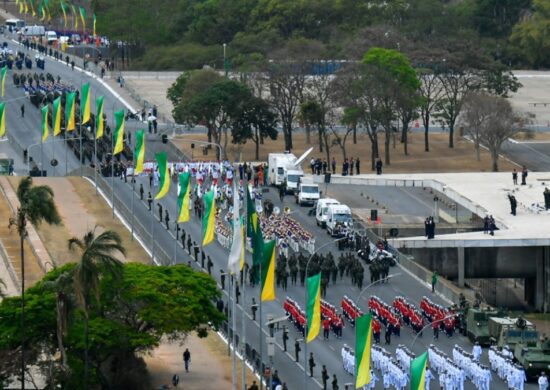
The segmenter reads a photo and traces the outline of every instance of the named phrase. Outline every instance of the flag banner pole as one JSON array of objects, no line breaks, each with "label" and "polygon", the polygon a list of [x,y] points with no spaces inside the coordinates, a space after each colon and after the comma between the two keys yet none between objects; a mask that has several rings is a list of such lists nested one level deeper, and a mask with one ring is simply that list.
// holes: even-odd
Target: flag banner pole
[{"label": "flag banner pole", "polygon": [[233,308],[232,313],[232,330],[233,328],[232,337],[233,350],[232,361],[232,390],[237,390],[237,383],[236,360],[237,347],[236,342],[236,294],[237,278],[236,274],[231,277],[232,281],[233,302],[232,304]]}]

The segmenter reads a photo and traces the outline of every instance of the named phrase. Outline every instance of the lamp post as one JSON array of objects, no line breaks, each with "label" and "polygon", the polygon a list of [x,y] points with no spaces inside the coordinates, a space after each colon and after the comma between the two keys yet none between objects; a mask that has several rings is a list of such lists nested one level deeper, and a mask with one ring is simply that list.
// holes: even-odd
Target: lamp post
[{"label": "lamp post", "polygon": [[436,323],[442,322],[449,318],[456,317],[456,314],[450,314],[438,320],[431,322],[426,325],[417,333],[412,342],[410,346],[411,351],[417,339],[423,332],[427,327],[431,326]]},{"label": "lamp post", "polygon": [[306,310],[306,319],[304,329],[304,390],[307,390],[307,364],[308,360],[307,349],[307,314],[308,292],[307,286],[308,270],[309,264],[313,257],[320,251],[326,247],[333,244],[338,242],[346,238],[345,236],[327,242],[322,245],[313,252],[310,256],[306,264],[305,273],[305,283],[306,285],[304,291],[305,298],[304,300],[305,304],[304,306]]},{"label": "lamp post", "polygon": [[386,281],[391,278],[402,275],[402,273],[395,273],[397,274],[392,274],[388,275],[385,279],[380,279],[376,281],[371,283],[362,289],[359,294],[356,301],[356,304],[359,305],[360,300],[362,297],[364,292],[372,286],[376,284],[383,282],[381,281]]}]

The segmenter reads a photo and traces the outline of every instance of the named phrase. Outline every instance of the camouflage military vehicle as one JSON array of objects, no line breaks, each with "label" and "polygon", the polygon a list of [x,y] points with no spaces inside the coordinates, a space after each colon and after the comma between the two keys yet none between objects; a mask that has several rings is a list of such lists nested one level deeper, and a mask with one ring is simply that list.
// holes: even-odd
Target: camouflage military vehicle
[{"label": "camouflage military vehicle", "polygon": [[529,380],[536,379],[541,372],[550,370],[550,340],[547,339],[541,340],[540,334],[532,323],[520,317],[521,318],[489,318],[489,332],[491,336],[491,341],[500,347],[507,346],[514,352],[514,358],[524,369]]},{"label": "camouflage military vehicle", "polygon": [[490,340],[489,325],[488,327],[489,318],[501,316],[504,315],[499,311],[492,308],[467,308],[464,315],[465,331],[465,335],[469,338],[472,343],[478,342],[482,346],[488,346],[491,344]]}]

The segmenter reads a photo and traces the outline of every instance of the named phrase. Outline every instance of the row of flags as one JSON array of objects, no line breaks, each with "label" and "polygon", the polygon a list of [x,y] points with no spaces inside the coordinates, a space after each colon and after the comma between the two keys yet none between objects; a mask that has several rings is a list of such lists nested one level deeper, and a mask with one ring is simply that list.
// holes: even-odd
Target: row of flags
[{"label": "row of flags", "polygon": [[[37,17],[37,10],[41,21],[47,20],[51,22],[52,18],[50,7],[49,0],[41,0],[35,4],[35,0],[16,0],[16,3],[19,7],[19,13],[24,14],[31,13],[33,17]],[[62,11],[64,22],[64,27],[67,28],[67,12],[70,10],[72,14],[74,25],[73,26],[74,30],[78,30],[80,20],[82,24],[82,30],[85,31],[86,29],[87,12],[85,7],[81,6],[78,7],[78,12],[74,4],[69,4],[64,1],[59,2],[61,13]],[[93,35],[96,36],[96,16],[94,12],[92,15],[93,31]]]}]

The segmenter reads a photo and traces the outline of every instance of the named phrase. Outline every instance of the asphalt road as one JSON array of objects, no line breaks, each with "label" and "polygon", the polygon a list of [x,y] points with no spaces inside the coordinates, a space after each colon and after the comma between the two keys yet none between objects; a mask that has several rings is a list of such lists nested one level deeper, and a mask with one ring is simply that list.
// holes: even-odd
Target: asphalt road
[{"label": "asphalt road", "polygon": [[542,172],[546,172],[550,171],[550,142],[544,142],[522,141],[520,142],[507,140],[502,147],[502,152],[505,156],[521,165],[525,165],[529,170]]},{"label": "asphalt road", "polygon": [[[275,333],[277,346],[273,364],[290,389],[306,388],[313,389],[320,388],[320,369],[324,363],[330,375],[336,374],[341,389],[345,383],[353,382],[353,378],[343,371],[340,352],[344,344],[354,347],[354,330],[346,325],[342,339],[335,339],[332,334],[330,341],[323,341],[321,337],[308,345],[308,353],[312,352],[317,363],[314,379],[307,379],[304,387],[303,360],[304,351],[303,344],[299,363],[294,362],[294,340],[302,337],[294,329],[290,330],[288,353],[282,353],[282,332]],[[304,307],[304,289],[299,286],[289,286],[288,291],[277,290],[277,300],[263,303],[262,318],[252,322],[249,314],[252,297],[259,295],[258,288],[245,287],[238,310],[237,332],[240,336],[242,309],[246,310],[246,341],[258,350],[260,343],[260,330],[257,322],[265,323],[269,313],[276,318],[284,316],[282,305],[286,295],[296,300]],[[8,104],[7,125],[11,144],[17,149],[29,148],[29,155],[41,162],[40,145],[40,111],[27,103],[25,119],[18,116],[21,99]],[[174,245],[173,221],[169,232],[158,222],[156,205],[153,212],[149,212],[146,204],[138,199],[136,194],[134,212],[136,226],[141,225],[143,243],[150,246],[151,241],[150,232],[153,226],[157,254],[161,249],[172,257],[175,252],[175,262],[187,264],[190,260],[193,267],[200,268],[179,245]],[[390,273],[401,273],[387,284],[372,286],[358,305],[366,312],[368,295],[377,295],[389,305],[397,295],[402,296],[417,304],[424,295],[429,295],[435,302],[444,303],[436,296],[432,296],[427,284],[419,282],[398,267],[394,267]],[[55,76],[60,75],[64,81],[78,86],[87,81],[91,82],[94,97],[104,94],[106,113],[110,119],[113,110],[124,107],[113,94],[97,81],[48,58],[46,62],[46,70]],[[79,164],[72,154],[68,153],[66,166],[64,158],[65,149],[62,140],[55,142],[47,142],[42,146],[46,162],[50,156],[56,156],[60,163],[55,169],[47,167],[48,175],[63,174],[78,168]],[[307,209],[296,206],[292,197],[287,197],[284,204],[295,210],[292,216],[317,236],[317,246],[327,242],[326,233],[315,225],[313,217],[307,216]],[[347,295],[356,300],[359,293],[357,287],[351,287],[349,278],[345,278],[328,287],[326,300],[338,307],[343,296]],[[214,262],[213,274],[219,282],[219,274],[226,268],[228,251],[215,242],[204,249]],[[112,185],[117,197],[128,209],[132,202],[132,185],[119,179],[106,179],[107,185]],[[449,355],[455,343],[469,350],[472,345],[463,337],[454,335],[451,339],[443,335],[435,344]],[[385,347],[393,353],[397,344],[412,345],[413,333],[404,327],[399,338],[393,337],[391,345]],[[172,221],[176,214],[176,189],[173,185],[170,192],[160,203],[169,211]],[[200,242],[201,230],[199,222],[194,216],[191,221],[182,226],[195,241]],[[423,353],[432,341],[431,332],[426,331],[423,338],[419,338],[412,349],[416,353]],[[7,81],[6,100],[23,97],[23,91],[12,88],[10,71]],[[148,143],[147,159],[152,158],[155,150],[162,148],[162,143]],[[506,385],[493,374],[492,389],[505,389]],[[149,184],[147,178],[139,178],[136,189],[143,183],[147,193]],[[327,247],[338,257],[335,245]],[[263,350],[264,362],[268,362],[265,344]],[[475,387],[467,381],[465,388],[469,390]],[[339,198],[339,192],[332,192],[329,196]],[[432,381],[431,389],[438,388],[436,382]],[[370,280],[368,269],[365,273],[365,280]],[[276,198],[272,190],[267,197]],[[279,205],[279,201],[274,199],[274,204]],[[133,128],[130,122],[126,128]],[[383,388],[379,382],[377,388]],[[533,384],[527,387],[534,389]]]}]

